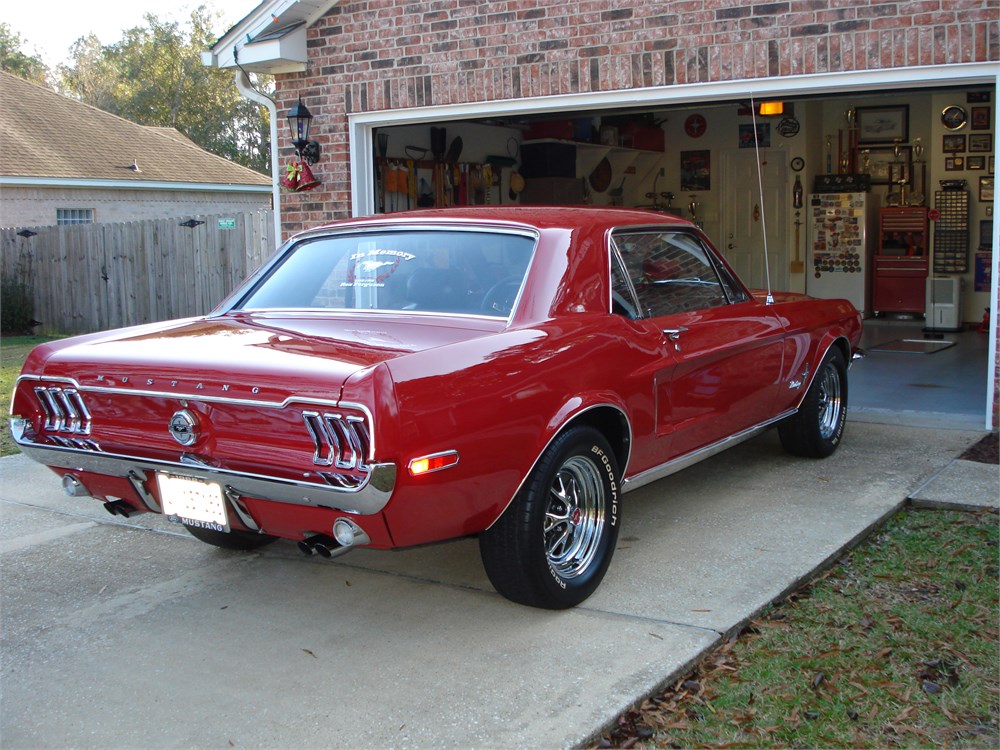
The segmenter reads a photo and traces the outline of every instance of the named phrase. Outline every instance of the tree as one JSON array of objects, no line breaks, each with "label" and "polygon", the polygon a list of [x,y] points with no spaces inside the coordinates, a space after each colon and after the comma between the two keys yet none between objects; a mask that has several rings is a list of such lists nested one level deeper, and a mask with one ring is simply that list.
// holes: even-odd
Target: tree
[{"label": "tree", "polygon": [[[127,29],[118,43],[104,46],[92,35],[78,40],[71,50],[71,64],[59,66],[59,84],[64,93],[142,125],[174,127],[204,149],[266,173],[270,165],[268,112],[241,96],[235,87],[231,73],[203,66],[199,55],[216,41],[212,28],[220,19],[202,5],[192,12],[188,25],[165,21],[152,14],[144,15],[145,25]],[[262,76],[257,85],[273,88],[273,81]]]},{"label": "tree", "polygon": [[21,50],[26,41],[5,22],[0,22],[0,69],[29,81],[47,86],[50,71],[39,55],[29,55]]}]

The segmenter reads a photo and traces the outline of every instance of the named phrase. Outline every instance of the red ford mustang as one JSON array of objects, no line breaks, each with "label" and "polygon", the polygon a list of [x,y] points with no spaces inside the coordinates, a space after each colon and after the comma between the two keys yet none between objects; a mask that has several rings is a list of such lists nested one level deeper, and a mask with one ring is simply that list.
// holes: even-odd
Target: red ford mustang
[{"label": "red ford mustang", "polygon": [[398,548],[478,534],[485,571],[498,591],[516,602],[553,609],[574,606],[594,592],[609,565],[627,505],[623,495],[777,425],[784,448],[799,456],[824,457],[835,450],[843,435],[847,404],[847,370],[861,336],[861,316],[847,301],[750,292],[692,223],[652,212],[591,208],[499,208],[417,212],[345,221],[297,235],[214,312],[206,316],[77,337],[41,345],[29,356],[12,399],[12,432],[22,451],[60,474],[67,494],[99,498],[112,514],[163,513],[203,541],[226,548],[253,549],[282,537],[298,541],[304,552],[333,556],[357,547]]}]

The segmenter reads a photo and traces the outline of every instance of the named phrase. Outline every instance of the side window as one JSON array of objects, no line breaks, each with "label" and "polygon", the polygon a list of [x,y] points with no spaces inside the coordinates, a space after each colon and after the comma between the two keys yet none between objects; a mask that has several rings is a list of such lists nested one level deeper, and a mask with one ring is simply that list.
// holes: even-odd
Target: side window
[{"label": "side window", "polygon": [[615,237],[629,280],[634,288],[643,314],[651,318],[730,304],[729,299],[709,255],[709,251],[694,234],[676,231],[645,231]]}]

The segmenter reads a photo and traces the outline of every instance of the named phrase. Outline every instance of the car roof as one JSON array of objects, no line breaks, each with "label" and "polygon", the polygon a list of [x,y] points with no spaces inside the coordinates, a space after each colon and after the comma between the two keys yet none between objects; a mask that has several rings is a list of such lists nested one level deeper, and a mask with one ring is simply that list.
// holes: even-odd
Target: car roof
[{"label": "car roof", "polygon": [[340,220],[308,230],[301,234],[310,234],[331,229],[345,229],[357,226],[421,224],[425,225],[484,224],[503,224],[540,229],[566,229],[602,227],[608,229],[616,227],[659,224],[691,227],[689,221],[671,214],[641,209],[589,206],[476,206],[406,211]]}]

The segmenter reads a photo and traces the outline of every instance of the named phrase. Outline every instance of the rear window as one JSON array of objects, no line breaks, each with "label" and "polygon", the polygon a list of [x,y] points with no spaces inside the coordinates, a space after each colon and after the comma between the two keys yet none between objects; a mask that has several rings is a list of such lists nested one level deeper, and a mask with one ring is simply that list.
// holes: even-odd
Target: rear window
[{"label": "rear window", "polygon": [[302,240],[251,290],[238,307],[245,310],[284,309],[374,310],[469,314],[508,317],[521,288],[536,244],[534,236],[513,232],[462,230],[410,230],[347,233]]}]

